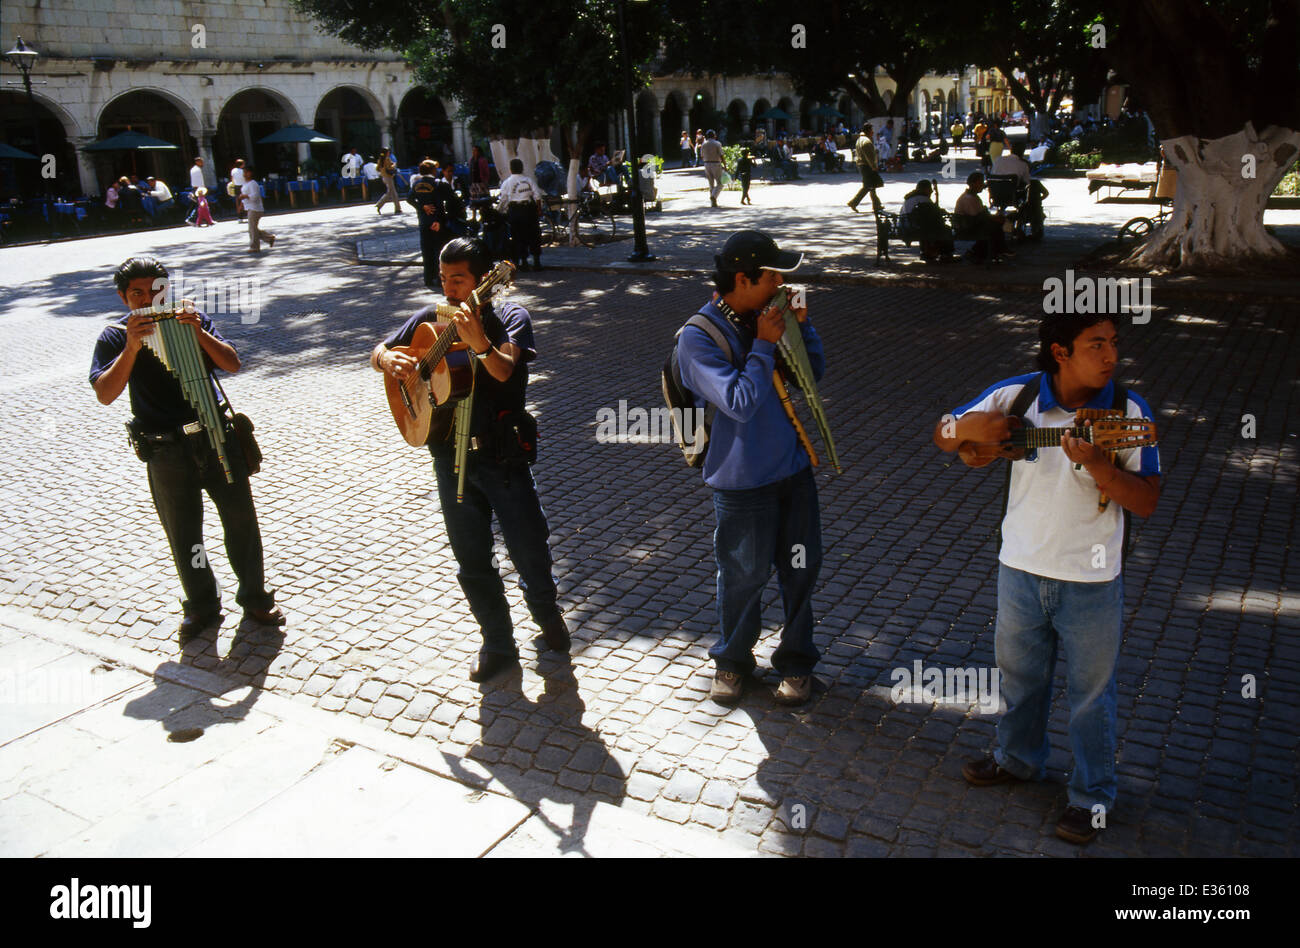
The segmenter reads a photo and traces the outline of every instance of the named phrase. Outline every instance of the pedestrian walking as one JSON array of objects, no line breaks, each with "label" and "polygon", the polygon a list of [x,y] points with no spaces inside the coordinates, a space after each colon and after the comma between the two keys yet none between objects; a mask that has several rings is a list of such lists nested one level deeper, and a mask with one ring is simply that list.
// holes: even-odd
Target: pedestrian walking
[{"label": "pedestrian walking", "polygon": [[377,170],[386,190],[376,205],[376,212],[382,215],[382,207],[386,202],[391,201],[394,208],[394,214],[402,213],[401,203],[396,188],[396,179],[397,169],[388,149],[384,148],[381,152],[377,164]]},{"label": "pedestrian walking", "polygon": [[254,169],[249,167],[244,169],[245,184],[241,190],[244,206],[246,210],[250,245],[248,250],[253,253],[261,253],[260,241],[266,240],[269,246],[273,248],[277,237],[261,230],[259,225],[264,213],[263,195],[258,172]]},{"label": "pedestrian walking", "polygon": [[713,129],[708,130],[699,150],[709,187],[711,206],[718,207],[718,196],[722,189],[723,158],[724,154],[722,146],[717,140]]}]

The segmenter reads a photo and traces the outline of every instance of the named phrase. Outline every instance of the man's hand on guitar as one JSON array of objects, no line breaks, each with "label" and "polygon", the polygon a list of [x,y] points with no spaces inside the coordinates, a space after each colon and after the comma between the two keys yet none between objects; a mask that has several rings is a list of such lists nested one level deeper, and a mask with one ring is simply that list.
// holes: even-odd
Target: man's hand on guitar
[{"label": "man's hand on guitar", "polygon": [[459,311],[452,318],[452,322],[456,327],[459,338],[467,344],[474,353],[482,352],[491,347],[476,308],[467,301],[460,304]]},{"label": "man's hand on guitar", "polygon": [[957,423],[960,440],[981,443],[999,443],[1009,440],[1011,436],[1011,424],[1007,416],[1000,412],[967,412]]},{"label": "man's hand on guitar", "polygon": [[413,357],[403,353],[396,352],[389,350],[380,359],[381,367],[385,373],[399,380],[406,379],[416,368],[419,362]]},{"label": "man's hand on guitar", "polygon": [[1095,478],[1100,474],[1103,480],[1109,479],[1108,475],[1103,472],[1112,467],[1106,452],[1089,441],[1064,434],[1061,439],[1061,448],[1072,463],[1084,465]]}]

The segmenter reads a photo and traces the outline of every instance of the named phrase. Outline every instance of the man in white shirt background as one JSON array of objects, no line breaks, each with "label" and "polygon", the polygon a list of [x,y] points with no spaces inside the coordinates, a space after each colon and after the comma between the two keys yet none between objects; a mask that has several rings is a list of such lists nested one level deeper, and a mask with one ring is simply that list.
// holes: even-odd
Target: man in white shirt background
[{"label": "man in white shirt background", "polygon": [[235,199],[238,218],[241,222],[246,219],[246,210],[242,190],[246,180],[245,164],[244,159],[240,158],[235,161],[230,173],[230,180],[234,190],[232,195]]},{"label": "man in white shirt background", "polygon": [[276,239],[275,235],[262,231],[258,225],[264,213],[263,198],[257,172],[251,167],[243,170],[244,184],[241,190],[243,205],[246,210],[250,243],[249,252],[254,253],[261,253],[260,241],[265,239],[272,248]]},{"label": "man in white shirt background", "polygon": [[511,236],[511,257],[520,271],[528,270],[526,259],[530,251],[534,260],[534,269],[541,271],[542,267],[540,262],[541,242],[539,220],[542,198],[540,190],[532,178],[523,173],[523,161],[514,157],[509,166],[511,173],[500,185],[498,207],[506,214]]},{"label": "man in white shirt background", "polygon": [[166,183],[150,175],[146,180],[148,192],[155,202],[154,215],[165,212],[175,207],[174,197]]},{"label": "man in white shirt background", "polygon": [[362,166],[362,159],[354,146],[349,153],[343,156],[342,161],[342,177],[355,178],[360,175]]},{"label": "man in white shirt background", "polygon": [[[205,180],[203,172],[204,160],[202,157],[195,157],[194,163],[190,169],[190,186],[193,191],[206,186]],[[196,218],[198,208],[196,199],[189,215],[187,215],[186,222],[192,222]]]}]

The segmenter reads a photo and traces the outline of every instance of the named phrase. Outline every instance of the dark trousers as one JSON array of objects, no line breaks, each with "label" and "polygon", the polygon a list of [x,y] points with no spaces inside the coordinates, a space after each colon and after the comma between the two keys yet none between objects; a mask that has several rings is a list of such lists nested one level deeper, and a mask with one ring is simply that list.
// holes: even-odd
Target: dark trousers
[{"label": "dark trousers", "polygon": [[774,669],[783,677],[809,675],[820,657],[813,639],[812,595],[822,560],[819,500],[811,467],[800,472],[777,483],[747,490],[713,490],[716,521],[714,541],[717,566],[717,596],[721,636],[709,652],[719,669],[746,675],[756,666],[752,651],[761,633],[762,596],[774,565],[777,572],[785,615],[780,644],[771,658]]},{"label": "dark trousers", "polygon": [[874,208],[879,209],[881,205],[879,199],[875,193],[875,189],[879,186],[879,173],[862,162],[859,167],[862,179],[862,187],[848,203],[855,208],[863,198],[870,194]]},{"label": "dark trousers", "polygon": [[441,289],[441,280],[439,270],[439,256],[442,249],[450,240],[453,235],[447,230],[445,226],[436,232],[429,229],[432,219],[421,224],[420,237],[424,282],[427,288],[437,290]]},{"label": "dark trousers", "polygon": [[512,256],[515,263],[520,264],[526,262],[526,256],[530,253],[539,260],[541,249],[541,239],[537,206],[530,202],[518,202],[507,206],[507,218],[511,236]]},{"label": "dark trousers", "polygon": [[742,202],[749,202],[749,191],[751,183],[751,173],[745,173],[738,177],[742,187]]},{"label": "dark trousers", "polygon": [[434,465],[445,528],[458,565],[458,580],[484,637],[483,652],[514,656],[518,654],[503,582],[493,559],[492,517],[496,515],[509,556],[519,576],[519,584],[532,617],[539,625],[559,614],[549,543],[549,528],[527,464],[500,465],[480,462],[474,452],[470,452],[463,502],[457,503],[457,482],[451,450],[435,452]]},{"label": "dark trousers", "polygon": [[[263,549],[248,477],[243,474],[238,458],[234,459],[235,483],[229,485],[210,448],[200,452],[209,463],[196,462],[186,442],[158,445],[147,466],[148,479],[156,511],[166,534],[185,595],[182,605],[185,615],[214,616],[221,611],[220,595],[203,538],[203,491],[208,493],[221,519],[229,563],[239,581],[236,602],[246,610],[266,610],[274,606],[274,595],[265,589]],[[232,454],[238,451],[237,444],[230,444]]]}]

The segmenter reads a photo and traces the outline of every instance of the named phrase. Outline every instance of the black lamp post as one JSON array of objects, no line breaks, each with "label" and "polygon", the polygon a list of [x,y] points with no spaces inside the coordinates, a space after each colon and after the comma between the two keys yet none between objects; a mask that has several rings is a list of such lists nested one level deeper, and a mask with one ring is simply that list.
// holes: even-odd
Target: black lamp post
[{"label": "black lamp post", "polygon": [[[30,73],[39,55],[36,51],[26,46],[20,36],[15,47],[4,54],[9,63],[20,71],[28,100],[34,135],[34,150],[43,165],[44,158],[42,151],[40,137],[39,119],[33,94]],[[47,184],[45,194],[47,224],[53,234],[54,224],[53,209]]]},{"label": "black lamp post", "polygon": [[618,0],[617,8],[620,42],[624,68],[624,90],[628,121],[628,134],[627,151],[632,167],[632,206],[634,234],[634,252],[627,258],[631,262],[653,261],[657,259],[648,249],[646,238],[644,206],[641,189],[641,176],[635,151],[636,145],[636,119],[632,88],[632,70],[625,26],[625,0]]}]

